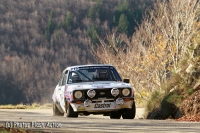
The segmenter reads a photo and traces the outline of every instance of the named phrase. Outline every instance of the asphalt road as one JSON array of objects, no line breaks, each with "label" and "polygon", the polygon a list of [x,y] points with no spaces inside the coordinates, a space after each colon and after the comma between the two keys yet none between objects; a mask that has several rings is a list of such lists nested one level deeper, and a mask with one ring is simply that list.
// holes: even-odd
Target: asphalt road
[{"label": "asphalt road", "polygon": [[142,119],[144,110],[140,108],[137,108],[136,118],[132,120],[126,120],[122,119],[114,120],[116,119],[111,119],[107,116],[97,115],[84,116],[80,116],[77,118],[68,118],[60,116],[52,116],[52,109],[34,109],[30,110],[26,109],[25,110],[21,109],[16,110],[14,109],[8,110],[10,109],[0,109],[0,126],[23,128],[33,131],[57,132],[83,133],[94,132],[109,132],[116,132],[114,133],[121,132],[126,132],[147,133],[145,132],[152,133],[186,133],[184,132],[191,133],[200,133],[200,123],[196,122],[180,122],[172,120],[150,120]]}]

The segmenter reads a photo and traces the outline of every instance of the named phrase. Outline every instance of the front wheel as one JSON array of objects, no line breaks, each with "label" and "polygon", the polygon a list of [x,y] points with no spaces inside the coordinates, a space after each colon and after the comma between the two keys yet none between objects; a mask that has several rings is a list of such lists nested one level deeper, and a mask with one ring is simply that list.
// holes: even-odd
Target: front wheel
[{"label": "front wheel", "polygon": [[68,117],[72,117],[77,118],[78,116],[78,114],[79,113],[75,112],[74,111],[70,104],[66,101],[65,102],[66,116]]},{"label": "front wheel", "polygon": [[52,102],[53,114],[53,116],[63,116],[64,114],[65,113],[61,113],[55,104],[53,100]]},{"label": "front wheel", "polygon": [[123,119],[134,119],[135,117],[136,110],[135,103],[134,101],[131,109],[125,109],[122,111],[122,115]]},{"label": "front wheel", "polygon": [[121,117],[121,112],[119,111],[114,111],[116,112],[111,112],[110,115],[110,119],[120,119]]}]

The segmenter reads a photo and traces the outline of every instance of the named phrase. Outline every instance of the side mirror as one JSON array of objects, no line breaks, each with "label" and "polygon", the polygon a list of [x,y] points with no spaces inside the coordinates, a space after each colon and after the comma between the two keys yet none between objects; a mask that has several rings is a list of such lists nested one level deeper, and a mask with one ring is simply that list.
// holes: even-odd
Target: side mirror
[{"label": "side mirror", "polygon": [[130,79],[123,79],[123,82],[128,83],[130,82]]}]

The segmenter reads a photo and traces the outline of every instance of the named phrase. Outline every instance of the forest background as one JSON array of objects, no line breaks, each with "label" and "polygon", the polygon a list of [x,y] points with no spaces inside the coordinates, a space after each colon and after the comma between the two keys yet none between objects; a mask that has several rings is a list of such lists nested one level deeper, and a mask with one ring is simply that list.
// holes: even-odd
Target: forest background
[{"label": "forest background", "polygon": [[0,0],[0,7],[1,14],[0,23],[0,58],[1,62],[0,69],[0,104],[16,104],[21,103],[25,104],[34,102],[45,103],[51,102],[51,96],[64,68],[73,65],[103,63],[112,64],[118,69],[123,78],[131,78],[131,84],[135,87],[136,101],[139,104],[145,101],[151,101],[152,98],[156,99],[151,104],[151,111],[156,106],[155,102],[161,101],[163,97],[171,91],[177,88],[186,88],[187,92],[192,92],[191,88],[197,84],[199,78],[191,78],[195,68],[198,73],[199,49],[199,35],[198,31],[199,27],[198,19],[199,3],[195,0],[180,0],[176,1],[158,0],[70,0],[53,0],[55,1],[41,0],[22,1],[14,0]]},{"label": "forest background", "polygon": [[116,30],[121,33],[126,33],[129,37],[133,34],[135,25],[141,21],[142,13],[152,2],[148,0],[132,0],[128,1],[124,0],[76,0],[55,0],[51,1],[45,0],[33,0],[29,1],[11,0],[1,0],[0,3],[0,59],[1,63],[0,68],[0,104],[12,104],[40,102],[42,103],[51,102],[51,96],[64,68],[73,65],[87,64],[100,63],[100,62],[93,53],[91,44],[95,45],[99,43],[97,36],[97,34],[104,36],[109,32]]}]

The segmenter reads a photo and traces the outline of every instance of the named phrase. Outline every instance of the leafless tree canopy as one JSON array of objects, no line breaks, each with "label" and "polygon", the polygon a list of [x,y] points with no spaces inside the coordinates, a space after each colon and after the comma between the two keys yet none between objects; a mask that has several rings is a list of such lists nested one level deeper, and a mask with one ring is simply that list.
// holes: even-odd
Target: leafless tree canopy
[{"label": "leafless tree canopy", "polygon": [[[99,0],[31,0],[27,1],[13,0],[0,0],[0,59],[1,63],[0,68],[0,104],[6,104],[10,103],[15,104],[19,103],[46,102],[50,102],[51,98],[52,92],[59,79],[62,70],[68,66],[72,65],[85,64],[98,63],[98,62],[92,52],[88,35],[88,29],[93,25],[99,28],[99,33],[103,34],[111,29],[113,24],[113,16],[118,5],[123,4],[125,0],[108,0],[103,1]],[[128,0],[130,9],[137,9],[141,12],[142,8],[145,7],[145,3],[151,4],[151,0]],[[94,37],[93,32],[90,37]],[[91,12],[95,10],[97,12]]]},{"label": "leafless tree canopy", "polygon": [[119,69],[124,78],[129,77],[137,92],[145,99],[149,97],[149,93],[157,89],[162,90],[162,86],[167,80],[170,76],[173,70],[177,74],[180,70],[178,63],[183,57],[185,53],[190,52],[191,57],[194,54],[188,48],[192,46],[197,47],[195,46],[199,45],[194,42],[195,33],[196,35],[198,28],[199,4],[199,0],[157,0],[154,5],[154,8],[147,11],[143,18],[142,24],[137,28],[135,33],[133,34],[132,38],[128,38],[124,35],[115,33],[116,32],[109,33],[106,39],[99,38],[101,43],[101,45],[96,53],[99,58],[101,58],[102,62],[113,64]]}]

